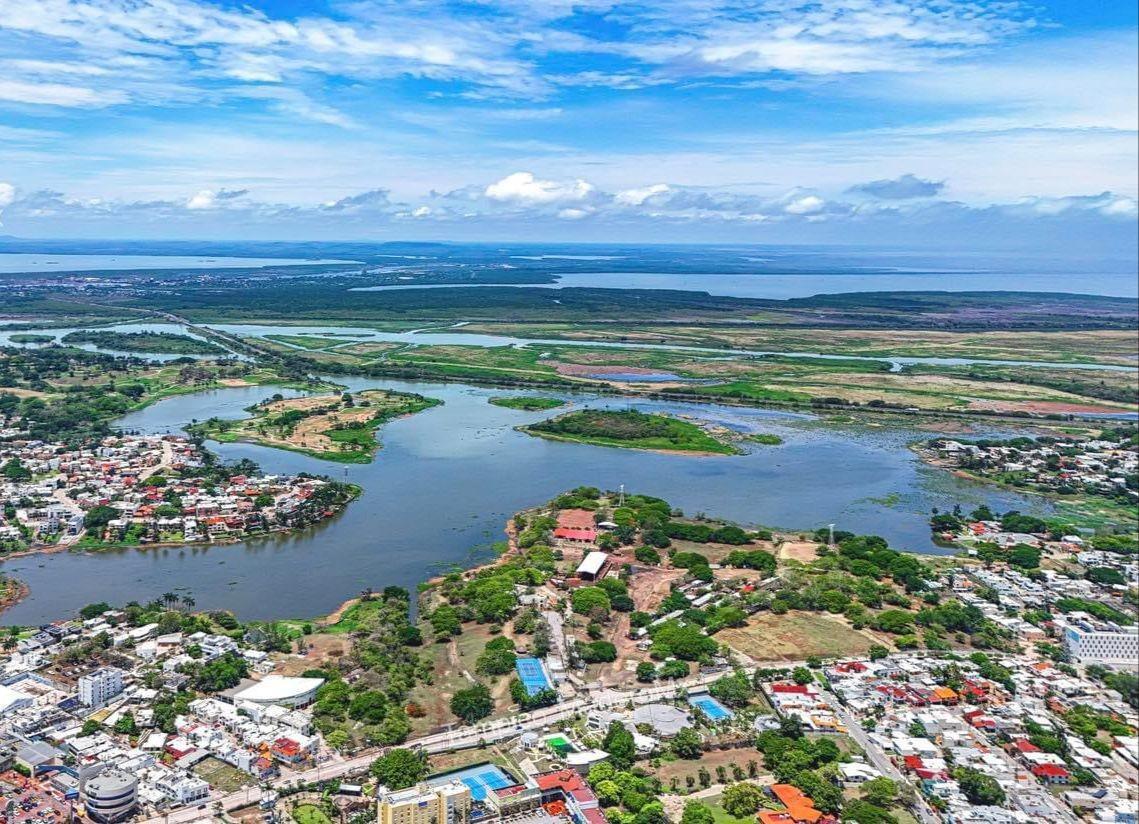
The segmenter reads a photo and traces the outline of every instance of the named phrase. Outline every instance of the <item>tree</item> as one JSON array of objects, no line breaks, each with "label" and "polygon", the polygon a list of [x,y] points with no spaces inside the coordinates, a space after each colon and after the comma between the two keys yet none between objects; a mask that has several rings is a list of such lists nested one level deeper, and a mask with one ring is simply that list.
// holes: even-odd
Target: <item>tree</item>
[{"label": "tree", "polygon": [[779,722],[779,734],[784,737],[795,740],[802,738],[804,734],[800,717],[796,714],[789,714],[782,717]]},{"label": "tree", "polygon": [[461,624],[457,611],[448,604],[443,604],[433,611],[429,619],[433,631],[437,637],[446,637],[459,634],[461,630]]},{"label": "tree", "polygon": [[634,824],[669,824],[664,812],[663,804],[658,801],[653,801],[643,805],[637,812],[634,818]]},{"label": "tree", "polygon": [[672,752],[680,758],[695,760],[700,758],[702,753],[702,741],[700,736],[693,728],[685,727],[678,732],[671,743]]},{"label": "tree", "polygon": [[1031,546],[1023,544],[1018,544],[1009,551],[1007,558],[1009,564],[1026,569],[1034,569],[1039,567],[1041,558],[1041,551]]},{"label": "tree", "polygon": [[487,675],[501,675],[512,671],[515,666],[515,647],[512,640],[504,636],[500,636],[487,642],[484,651],[478,658],[476,662],[476,669],[479,673]]},{"label": "tree", "polygon": [[856,799],[843,806],[842,817],[844,821],[853,822],[860,824],[897,824],[897,819],[886,810],[863,799]]},{"label": "tree", "polygon": [[796,667],[792,672],[792,678],[796,684],[805,685],[812,683],[814,681],[814,677],[810,670],[804,667]]},{"label": "tree", "polygon": [[94,507],[87,512],[84,518],[84,527],[87,529],[100,529],[104,527],[113,519],[119,518],[121,514],[119,510],[105,505],[100,505]]},{"label": "tree", "polygon": [[636,670],[636,679],[641,682],[645,683],[649,683],[656,679],[656,668],[650,661],[643,661],[638,664]]},{"label": "tree", "polygon": [[585,586],[574,591],[571,600],[573,611],[578,614],[589,615],[596,609],[606,614],[610,611],[611,603],[609,595],[603,588],[592,586]]},{"label": "tree", "polygon": [[738,708],[746,706],[752,698],[753,690],[750,680],[742,670],[718,678],[709,688],[710,694],[728,706]]},{"label": "tree", "polygon": [[764,798],[763,790],[756,784],[744,781],[730,785],[725,789],[721,799],[721,806],[730,814],[738,818],[744,818],[754,816],[763,802]]},{"label": "tree", "polygon": [[80,732],[80,736],[83,737],[93,735],[101,729],[101,725],[96,721],[89,719],[83,723]]},{"label": "tree", "polygon": [[862,798],[871,804],[884,808],[888,808],[896,802],[898,797],[898,790],[896,782],[884,776],[880,776],[864,783],[861,787]]},{"label": "tree", "polygon": [[125,712],[115,723],[113,728],[116,733],[129,736],[137,735],[138,729],[133,714],[129,712]]},{"label": "tree", "polygon": [[576,643],[575,648],[582,661],[586,663],[607,663],[616,660],[617,652],[615,645],[606,641],[597,641],[590,643]]},{"label": "tree", "polygon": [[620,722],[612,721],[602,742],[602,749],[608,753],[615,768],[622,770],[628,769],[634,763],[636,755],[635,742],[632,734]]},{"label": "tree", "polygon": [[403,789],[414,785],[427,775],[429,767],[426,753],[422,750],[411,750],[403,748],[395,748],[371,763],[370,772],[382,785],[392,790]]},{"label": "tree", "polygon": [[367,690],[355,695],[351,700],[349,705],[348,714],[351,719],[360,721],[367,724],[377,724],[383,721],[386,715],[388,704],[386,696],[378,690]]},{"label": "tree", "polygon": [[886,646],[879,644],[874,644],[870,646],[868,653],[871,661],[877,661],[886,658],[889,654],[889,650]]},{"label": "tree", "polygon": [[452,712],[467,723],[472,723],[490,715],[493,709],[493,700],[488,688],[482,684],[476,684],[468,688],[456,691],[451,700],[450,707]]},{"label": "tree", "polygon": [[682,818],[680,824],[714,824],[715,819],[714,815],[709,807],[697,801],[689,801],[685,804]]},{"label": "tree", "polygon": [[972,804],[987,806],[998,806],[1003,804],[1006,799],[1005,792],[994,778],[971,768],[962,767],[953,772],[963,794]]}]

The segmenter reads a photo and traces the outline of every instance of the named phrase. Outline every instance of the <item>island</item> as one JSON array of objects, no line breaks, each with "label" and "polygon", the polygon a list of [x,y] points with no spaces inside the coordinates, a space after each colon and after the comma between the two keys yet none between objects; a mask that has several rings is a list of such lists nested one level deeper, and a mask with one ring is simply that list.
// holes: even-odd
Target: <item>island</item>
[{"label": "island", "polygon": [[298,398],[285,398],[279,393],[249,409],[253,417],[236,421],[212,417],[188,428],[196,436],[226,442],[244,441],[301,452],[316,457],[345,463],[370,463],[379,446],[374,434],[380,426],[396,418],[414,414],[441,404],[440,400],[417,394],[375,389],[352,393],[312,395]]},{"label": "island", "polygon": [[601,410],[585,409],[564,414],[555,418],[521,427],[521,431],[543,438],[596,445],[647,450],[712,455],[737,455],[739,450],[731,444],[714,436],[699,424],[662,414],[640,412],[636,410]]},{"label": "island", "polygon": [[487,402],[497,406],[522,411],[543,411],[557,408],[566,405],[566,401],[557,398],[538,396],[514,396],[512,397],[490,397]]},{"label": "island", "polygon": [[64,344],[93,344],[99,347],[127,352],[197,355],[225,355],[227,350],[213,343],[186,335],[164,332],[122,332],[102,330],[81,330],[65,334],[61,340]]},{"label": "island", "polygon": [[747,440],[763,445],[774,446],[780,445],[784,443],[783,438],[772,433],[752,433],[747,436]]},{"label": "island", "polygon": [[55,339],[52,335],[29,333],[17,333],[10,335],[9,339],[12,343],[21,344],[45,344],[52,343]]}]

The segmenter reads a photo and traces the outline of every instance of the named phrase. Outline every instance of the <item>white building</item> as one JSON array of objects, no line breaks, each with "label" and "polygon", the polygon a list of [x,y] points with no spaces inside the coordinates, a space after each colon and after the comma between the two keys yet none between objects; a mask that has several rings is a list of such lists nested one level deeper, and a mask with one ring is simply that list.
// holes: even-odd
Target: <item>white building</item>
[{"label": "white building", "polygon": [[132,816],[137,805],[138,789],[138,781],[135,776],[117,769],[109,769],[87,780],[84,784],[82,790],[84,805],[88,815],[92,820],[106,824],[123,821]]},{"label": "white building", "polygon": [[191,775],[179,773],[172,773],[155,782],[155,787],[179,805],[188,805],[208,798],[210,793],[210,785],[202,779]]},{"label": "white building", "polygon": [[1120,627],[1103,625],[1094,625],[1080,621],[1072,621],[1065,629],[1064,638],[1067,649],[1073,660],[1081,664],[1097,664],[1134,666],[1139,659],[1139,626]]},{"label": "white building", "polygon": [[113,667],[103,667],[79,678],[78,683],[80,702],[89,707],[99,707],[123,691],[123,671]]}]

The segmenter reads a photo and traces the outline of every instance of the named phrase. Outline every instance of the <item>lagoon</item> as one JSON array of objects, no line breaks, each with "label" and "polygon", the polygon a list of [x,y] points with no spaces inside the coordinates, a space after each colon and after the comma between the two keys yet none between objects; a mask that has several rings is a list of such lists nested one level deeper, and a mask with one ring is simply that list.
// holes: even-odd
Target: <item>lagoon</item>
[{"label": "lagoon", "polygon": [[[272,536],[237,544],[25,556],[3,563],[3,571],[29,584],[30,597],[0,616],[4,623],[39,624],[71,615],[84,603],[148,600],[169,590],[194,596],[199,609],[231,609],[243,620],[324,615],[362,590],[394,584],[411,588],[439,571],[489,558],[509,516],[581,483],[658,495],[690,514],[705,512],[748,524],[811,530],[834,522],[839,528],[883,535],[897,548],[938,554],[926,522],[931,507],[972,506],[984,502],[999,510],[1041,511],[1045,502],[962,480],[922,464],[906,444],[929,435],[916,429],[837,425],[806,414],[758,409],[566,395],[573,407],[634,408],[696,417],[743,432],[761,431],[777,434],[785,444],[753,448],[748,454],[731,457],[704,457],[613,449],[533,438],[514,428],[565,411],[523,412],[489,404],[490,396],[533,394],[450,383],[349,379],[349,389],[386,388],[440,398],[445,404],[389,424],[378,432],[383,446],[373,464],[349,466],[251,444],[207,444],[226,459],[251,458],[271,472],[315,472],[361,484],[364,494],[337,517],[300,533]],[[174,432],[195,418],[245,416],[244,408],[274,393],[296,394],[271,386],[213,390],[166,400],[120,419],[121,428],[146,432]]]}]

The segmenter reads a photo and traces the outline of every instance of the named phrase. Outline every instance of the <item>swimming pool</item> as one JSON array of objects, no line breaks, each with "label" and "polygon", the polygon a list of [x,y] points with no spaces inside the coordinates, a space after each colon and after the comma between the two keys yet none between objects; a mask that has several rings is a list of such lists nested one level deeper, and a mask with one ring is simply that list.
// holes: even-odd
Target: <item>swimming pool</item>
[{"label": "swimming pool", "polygon": [[460,770],[445,773],[427,778],[428,786],[438,786],[457,779],[466,785],[471,791],[472,800],[483,801],[492,791],[515,785],[517,781],[499,766],[488,762],[471,766]]},{"label": "swimming pool", "polygon": [[532,696],[545,689],[551,689],[552,685],[540,660],[532,657],[518,657],[516,661],[516,670],[521,681],[526,690],[528,695]]},{"label": "swimming pool", "polygon": [[733,713],[711,695],[704,693],[689,696],[688,700],[689,704],[701,710],[710,720],[714,722],[733,717]]}]

